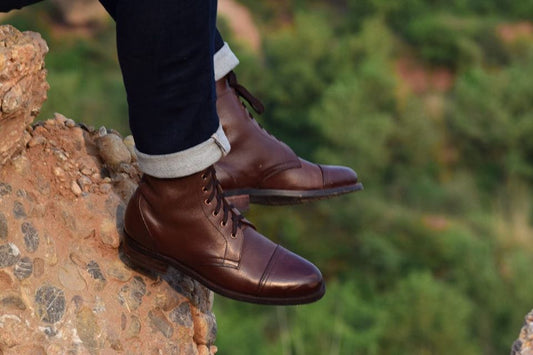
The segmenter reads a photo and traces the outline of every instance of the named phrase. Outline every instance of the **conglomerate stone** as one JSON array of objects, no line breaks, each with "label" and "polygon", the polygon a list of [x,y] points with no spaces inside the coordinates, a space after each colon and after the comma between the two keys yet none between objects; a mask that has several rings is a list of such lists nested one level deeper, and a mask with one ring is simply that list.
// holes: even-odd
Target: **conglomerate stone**
[{"label": "conglomerate stone", "polygon": [[[212,313],[212,293],[197,282],[171,268],[165,275],[148,275],[125,264],[119,246],[122,233],[125,206],[140,177],[135,158],[118,133],[112,130],[93,130],[59,114],[52,119],[29,126],[46,94],[45,72],[42,60],[47,46],[37,34],[21,33],[9,26],[0,27],[0,354],[213,354],[216,329],[215,317]],[[100,154],[102,147],[119,155]]]},{"label": "conglomerate stone", "polygon": [[[23,149],[28,134],[25,130],[27,125],[31,123],[39,112],[42,104],[46,99],[46,93],[48,89],[48,85],[45,79],[44,58],[48,50],[46,43],[38,33],[30,32],[21,33],[11,25],[0,26],[0,142],[0,165],[6,162],[12,154]],[[7,191],[0,186],[0,195]]]}]

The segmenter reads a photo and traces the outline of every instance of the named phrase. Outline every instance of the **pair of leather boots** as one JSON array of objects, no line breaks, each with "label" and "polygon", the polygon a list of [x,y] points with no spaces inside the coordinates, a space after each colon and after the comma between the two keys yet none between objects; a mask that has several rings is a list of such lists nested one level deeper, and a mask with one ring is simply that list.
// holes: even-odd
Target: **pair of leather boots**
[{"label": "pair of leather boots", "polygon": [[237,82],[236,75],[232,72],[216,83],[217,97],[217,110],[224,130],[232,146],[231,152],[212,167],[187,177],[172,179],[160,179],[145,174],[126,209],[123,251],[132,262],[143,268],[163,273],[171,266],[194,278],[215,292],[233,299],[255,303],[284,305],[309,303],[319,299],[325,294],[325,286],[321,273],[313,264],[261,235],[228,200],[273,204],[288,204],[326,198],[362,189],[354,171],[348,168],[313,164],[301,159],[286,145],[261,128],[239,99],[244,97],[259,114],[263,111],[262,104]]}]

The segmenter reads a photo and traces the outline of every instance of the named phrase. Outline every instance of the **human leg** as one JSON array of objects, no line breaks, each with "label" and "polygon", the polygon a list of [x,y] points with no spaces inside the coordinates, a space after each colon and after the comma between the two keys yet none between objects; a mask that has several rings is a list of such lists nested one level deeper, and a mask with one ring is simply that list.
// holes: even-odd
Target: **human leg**
[{"label": "human leg", "polygon": [[131,129],[136,142],[140,167],[145,173],[139,186],[127,206],[125,220],[124,252],[135,264],[162,272],[172,266],[195,278],[211,289],[228,297],[251,302],[273,304],[294,304],[310,302],[319,299],[324,293],[324,285],[321,274],[315,266],[264,237],[236,210],[231,207],[224,198],[212,164],[229,151],[229,145],[220,127],[216,113],[213,62],[215,38],[215,23],[216,1],[183,1],[161,0],[148,3],[142,0],[109,0],[105,3],[116,19],[119,56],[128,98]]},{"label": "human leg", "polygon": [[[237,80],[233,70],[240,62],[217,30],[215,36],[214,73],[216,82],[217,102],[217,110],[220,122],[234,150],[216,164],[217,173],[226,195],[237,205],[242,208],[247,208],[248,201],[265,204],[293,204],[332,197],[363,189],[362,184],[358,182],[357,174],[353,170],[346,167],[315,164],[300,158],[291,150],[289,146],[278,140],[263,129],[241,103],[240,96],[248,101],[257,113],[261,114],[264,109],[260,101],[253,97]],[[102,0],[103,3],[111,0]]]}]

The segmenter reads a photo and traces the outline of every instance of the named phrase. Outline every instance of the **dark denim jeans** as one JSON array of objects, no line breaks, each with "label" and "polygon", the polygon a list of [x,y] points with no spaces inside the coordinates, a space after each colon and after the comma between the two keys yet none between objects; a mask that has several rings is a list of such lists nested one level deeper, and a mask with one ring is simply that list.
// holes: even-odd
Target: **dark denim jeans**
[{"label": "dark denim jeans", "polygon": [[218,129],[219,122],[216,110],[216,97],[214,81],[213,56],[215,52],[217,0],[158,0],[154,1],[138,0],[101,0],[105,7],[116,20],[118,54],[128,98],[130,127],[135,139],[137,149],[146,154],[156,155],[172,153],[189,148],[205,141]]},{"label": "dark denim jeans", "polygon": [[[207,140],[220,127],[216,109],[216,99],[213,64],[213,54],[225,44],[216,28],[217,0],[99,0],[117,23],[117,39],[118,53],[128,100],[130,127],[136,142],[137,149],[145,154],[156,155],[174,153],[194,146]],[[7,11],[34,3],[41,0],[1,0],[0,11]]]}]

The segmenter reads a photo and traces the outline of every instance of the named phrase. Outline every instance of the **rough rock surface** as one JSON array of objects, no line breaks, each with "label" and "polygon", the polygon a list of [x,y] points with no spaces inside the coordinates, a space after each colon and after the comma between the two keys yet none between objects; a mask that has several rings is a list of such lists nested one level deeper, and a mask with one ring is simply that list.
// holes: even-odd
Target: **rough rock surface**
[{"label": "rough rock surface", "polygon": [[44,66],[44,57],[48,50],[46,43],[39,34],[32,32],[21,33],[12,26],[0,26],[0,141],[0,165],[6,162],[13,153],[22,149],[29,135],[25,133],[25,127],[32,122],[39,112],[41,105],[46,99],[46,93],[48,89],[48,85],[45,79],[46,73]]},{"label": "rough rock surface", "polygon": [[519,337],[514,343],[511,350],[511,355],[533,355],[533,310],[527,315],[526,315],[524,324],[520,332]]},{"label": "rough rock surface", "polygon": [[[39,100],[26,95],[15,110],[2,111],[0,117],[0,141],[3,147],[4,164],[0,164],[0,354],[108,354],[113,353],[138,354],[211,354],[215,352],[216,321],[211,311],[213,294],[195,281],[171,269],[163,276],[146,275],[127,266],[119,248],[125,204],[137,184],[139,175],[134,156],[126,156],[129,152],[118,132],[102,128],[97,130],[77,124],[61,115],[31,126],[26,126],[45,94],[33,88],[46,86],[36,81],[24,93],[37,93]],[[1,27],[0,54],[17,52],[9,47],[21,48],[30,39],[39,38],[33,34],[20,34],[12,27]],[[5,71],[0,80],[0,100],[4,101],[11,91],[3,89],[15,83],[8,74],[18,75],[32,66],[22,61],[15,70]],[[34,49],[35,56],[24,57],[32,61],[44,52]],[[35,76],[45,80],[42,64],[37,65],[41,74]],[[99,147],[118,154],[101,154]],[[38,40],[31,45],[40,47],[44,44]]]}]

